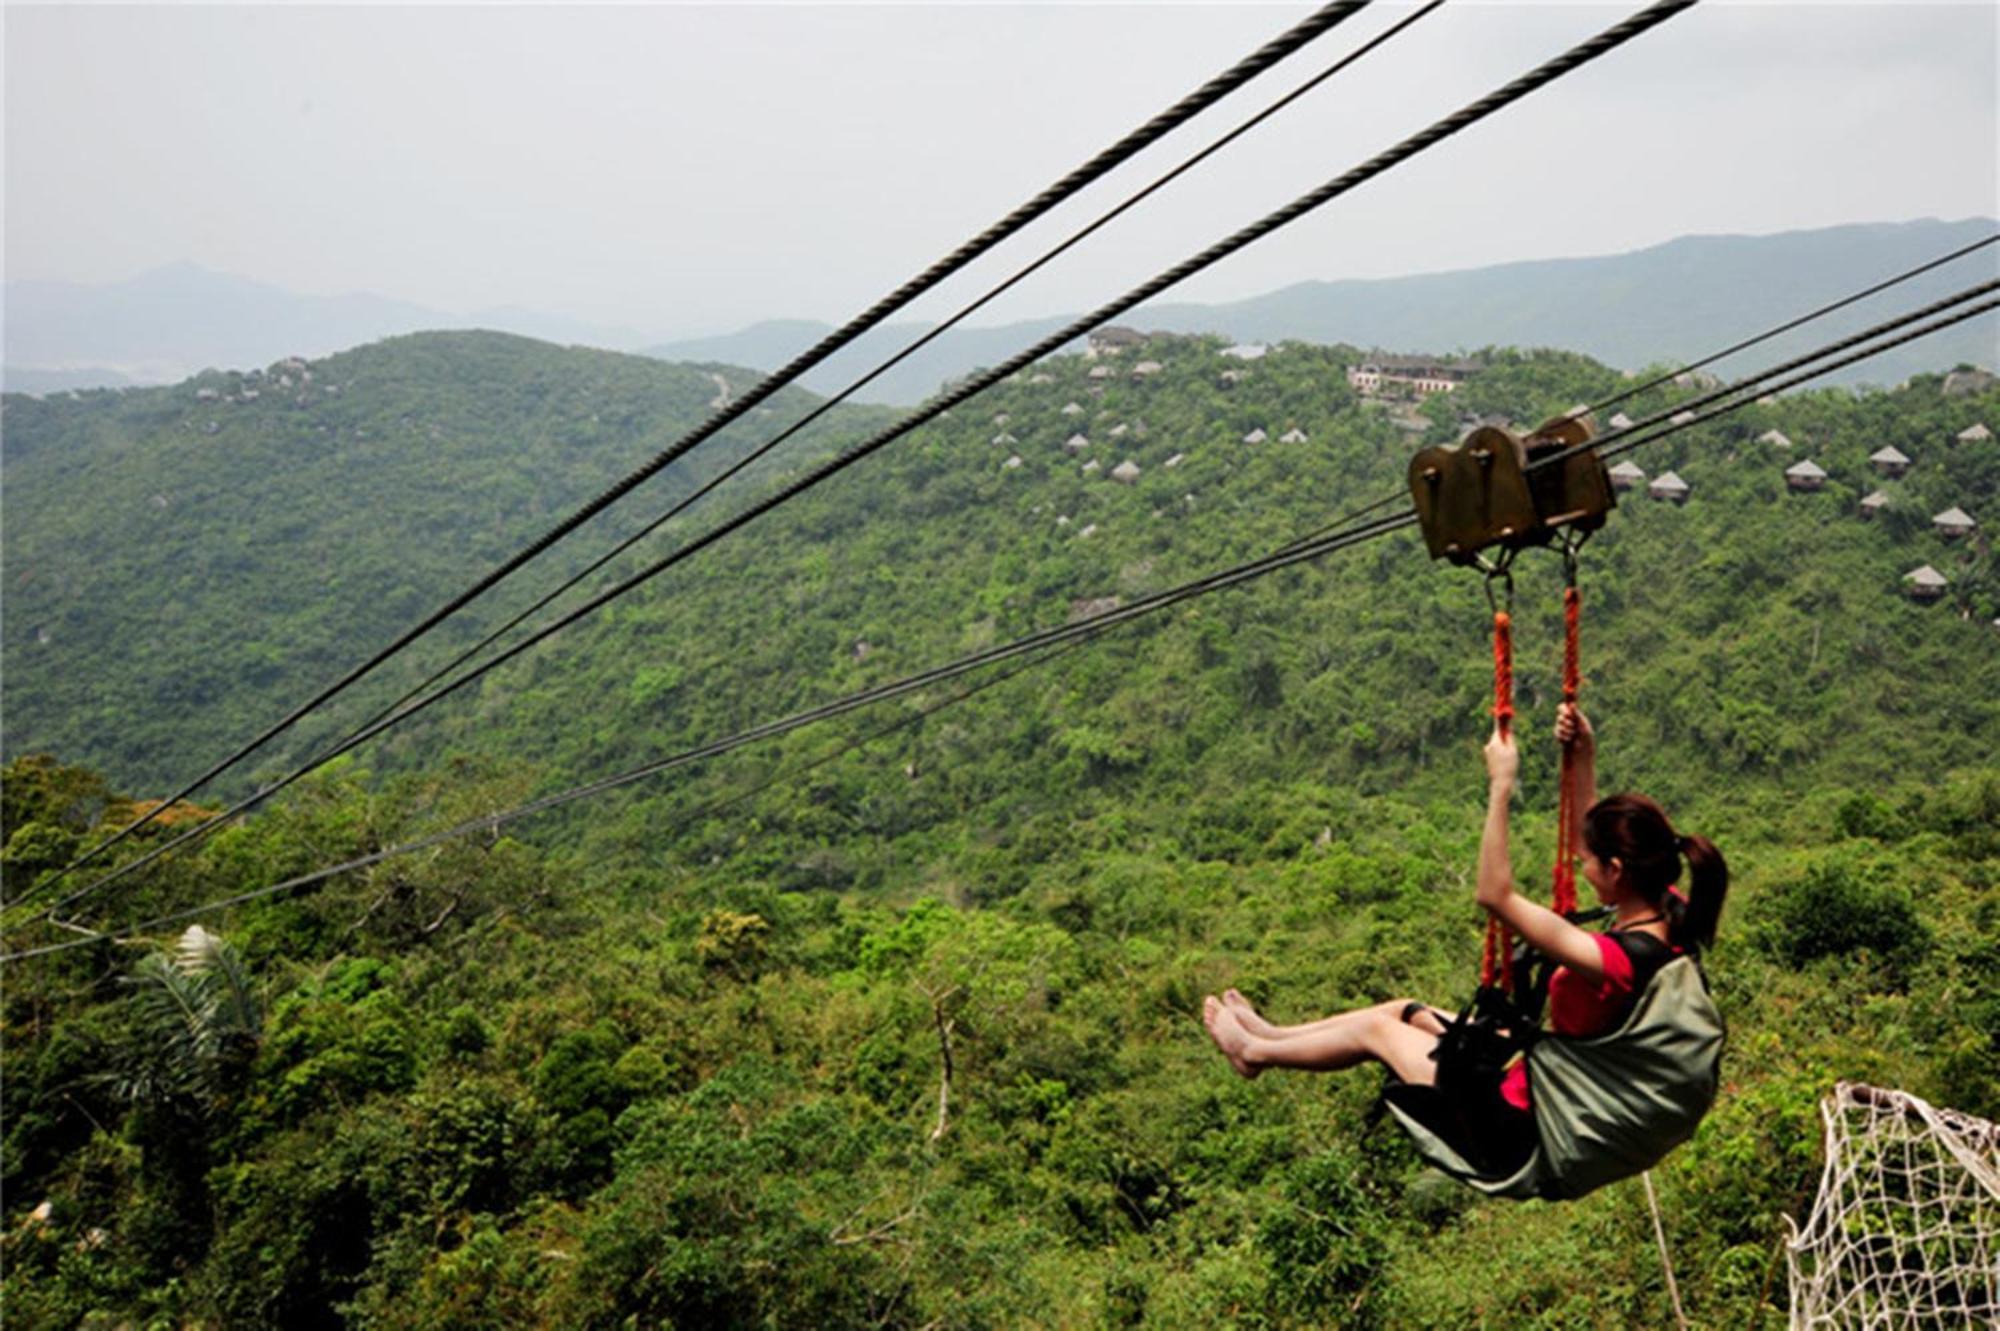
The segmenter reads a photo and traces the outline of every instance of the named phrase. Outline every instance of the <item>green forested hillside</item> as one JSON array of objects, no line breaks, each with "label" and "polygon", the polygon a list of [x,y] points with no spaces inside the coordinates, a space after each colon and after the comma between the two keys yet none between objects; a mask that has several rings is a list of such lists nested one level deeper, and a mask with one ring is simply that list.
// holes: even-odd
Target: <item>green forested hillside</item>
[{"label": "green forested hillside", "polygon": [[[1453,1003],[1473,980],[1479,933],[1470,899],[1490,665],[1477,578],[1427,561],[1408,533],[1168,611],[808,773],[726,802],[894,715],[865,714],[537,821],[208,920],[238,961],[199,974],[161,968],[172,934],[19,964],[6,990],[6,1299],[28,1324],[78,1325],[94,1314],[175,1325],[1640,1326],[1671,1317],[1636,1182],[1567,1205],[1483,1203],[1424,1169],[1391,1127],[1367,1125],[1374,1073],[1237,1081],[1200,1032],[1200,995],[1234,984],[1286,1019],[1404,994]],[[2000,491],[2000,451],[1955,435],[2000,417],[2000,391],[1951,397],[1928,375],[1891,394],[1812,393],[1745,411],[1632,455],[1693,485],[1685,508],[1628,498],[1585,555],[1585,698],[1600,730],[1604,788],[1644,788],[1728,854],[1736,884],[1709,973],[1733,1034],[1723,1099],[1695,1139],[1654,1173],[1684,1297],[1698,1325],[1743,1326],[1785,1298],[1778,1216],[1798,1213],[1817,1177],[1816,1099],[1840,1076],[1899,1086],[1974,1113],[2000,1115],[1999,590],[1984,537],[1947,544],[1927,519],[1953,503],[1986,520]],[[1269,549],[1399,486],[1415,438],[1348,393],[1343,349],[1288,345],[1246,367],[1206,339],[1155,339],[1159,375],[1091,380],[1084,360],[1059,357],[820,488],[191,855],[111,888],[83,917],[107,925],[250,888],[1034,630]],[[1517,640],[1526,760],[1516,866],[1535,884],[1550,852],[1559,580],[1552,558],[1523,558]],[[19,886],[87,831],[131,815],[86,773],[20,758],[5,783],[9,881]],[[1580,357],[1502,352],[1455,400],[1433,400],[1431,438],[1450,437],[1462,410],[1533,421],[1623,382]],[[162,1036],[157,999],[240,972],[243,995]],[[1916,460],[1878,522],[1855,515],[1883,443]],[[1900,575],[1928,562],[1953,580],[1942,604],[1909,603]],[[1818,495],[1787,495],[1780,470],[1805,455],[1834,476]]]},{"label": "green forested hillside", "polygon": [[[248,372],[209,372],[174,387],[4,399],[6,626],[0,641],[8,698],[1,747],[9,755],[54,748],[138,788],[184,780],[382,644],[710,414],[723,388],[741,391],[758,376],[732,367],[665,366],[648,360],[482,332],[399,337],[313,362],[295,360]],[[805,410],[812,397],[788,391],[643,488],[638,501],[663,508]],[[614,512],[559,547],[524,586],[540,589],[640,523]],[[446,627],[430,650],[466,645],[500,619],[489,596]],[[825,451],[826,428],[849,433],[880,412],[836,413],[796,441],[798,451]],[[413,663],[390,674],[403,688],[423,677]],[[382,684],[364,692],[378,705],[397,695]],[[310,724],[302,734],[325,738],[332,727]]]}]

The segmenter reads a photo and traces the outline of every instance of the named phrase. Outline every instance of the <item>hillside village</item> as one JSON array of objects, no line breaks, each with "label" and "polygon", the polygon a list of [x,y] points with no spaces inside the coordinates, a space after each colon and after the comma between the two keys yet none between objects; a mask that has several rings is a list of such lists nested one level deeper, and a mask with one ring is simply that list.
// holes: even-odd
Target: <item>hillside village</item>
[{"label": "hillside village", "polygon": [[[1215,373],[1216,384],[1234,390],[1253,378],[1252,365],[1287,349],[1257,344],[1214,345],[1214,340],[1112,327],[1092,333],[1080,358],[1087,393],[1101,400],[1113,382],[1140,384],[1162,372],[1170,359],[1194,357],[1232,362]],[[1374,353],[1345,365],[1344,376],[1364,407],[1385,409],[1399,428],[1418,434],[1434,429],[1436,418],[1418,410],[1427,399],[1450,396],[1475,379],[1484,365],[1477,359]],[[1145,473],[1130,447],[1147,436],[1144,420],[1117,420],[1099,431],[1100,439],[1113,447],[1094,450],[1091,435],[1080,428],[1062,440],[1063,453],[1082,460],[1078,474],[1132,485]],[[1656,502],[1687,504],[1693,487],[1673,469],[1652,476],[1630,459],[1609,468],[1613,488],[1622,494],[1640,491]],[[1951,580],[1927,562],[1901,575],[1909,598],[1926,604],[1942,600]],[[1946,543],[1967,540],[1978,530],[1978,521],[1955,503],[1930,517],[1931,530]],[[1831,476],[1812,458],[1801,458],[1781,470],[1788,492],[1802,495],[1819,493]],[[1900,449],[1886,444],[1866,459],[1878,478],[1891,482],[1905,476],[1914,464]],[[1301,444],[1309,437],[1297,424],[1287,422],[1281,434],[1267,423],[1254,426],[1239,437],[1241,445]],[[1010,449],[1000,467],[1011,472],[1025,466],[1009,412],[995,414],[993,444]],[[1993,384],[1993,376],[1977,370],[1956,370],[1946,377],[1942,390],[1948,398],[1970,396]],[[1980,420],[1935,443],[1942,448],[1978,447],[1992,442],[1992,430]],[[1890,489],[1873,488],[1856,503],[1856,517],[1871,521],[1899,502]],[[1781,457],[1809,448],[1774,427],[1757,436],[1756,443]],[[1719,387],[1723,381],[1708,371],[1690,371],[1672,376],[1675,388],[1704,392]],[[1492,424],[1518,432],[1524,427],[1503,415],[1458,415],[1461,431]],[[1598,427],[1594,417],[1583,416],[1597,430],[1629,430],[1634,418],[1619,410]],[[1071,399],[1060,409],[1069,424],[1081,426],[1090,409]],[[1034,387],[1062,382],[1056,372],[1043,369],[1025,378]],[[1180,449],[1157,464],[1166,470],[1186,462],[1189,452]],[[1099,525],[1092,522],[1076,529],[1081,538],[1096,534]],[[1117,414],[1100,408],[1094,419],[1105,422]],[[1692,420],[1692,413],[1675,413],[1674,424]],[[1069,528],[1072,519],[1063,513],[1056,523]],[[1182,503],[1196,503],[1192,492],[1182,495]],[[1980,557],[1990,554],[1981,540]]]}]

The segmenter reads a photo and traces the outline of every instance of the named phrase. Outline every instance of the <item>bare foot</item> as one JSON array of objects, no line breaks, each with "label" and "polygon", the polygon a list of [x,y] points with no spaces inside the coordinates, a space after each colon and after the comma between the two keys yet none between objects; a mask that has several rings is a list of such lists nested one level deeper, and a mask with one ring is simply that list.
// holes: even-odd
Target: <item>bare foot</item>
[{"label": "bare foot", "polygon": [[1263,1070],[1249,1063],[1245,1056],[1249,1037],[1235,1018],[1233,1011],[1220,1000],[1211,995],[1204,998],[1204,1021],[1212,1040],[1229,1061],[1233,1069],[1245,1079],[1253,1079]]},{"label": "bare foot", "polygon": [[1247,998],[1234,988],[1224,990],[1222,1000],[1229,1008],[1240,1025],[1253,1036],[1268,1038],[1276,1032],[1276,1026],[1262,1017]]}]

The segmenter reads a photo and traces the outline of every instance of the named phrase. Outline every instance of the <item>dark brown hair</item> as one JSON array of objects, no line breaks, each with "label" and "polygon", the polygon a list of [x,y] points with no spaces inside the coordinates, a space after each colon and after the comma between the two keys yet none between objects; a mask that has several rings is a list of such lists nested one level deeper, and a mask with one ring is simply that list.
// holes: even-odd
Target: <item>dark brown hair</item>
[{"label": "dark brown hair", "polygon": [[[1678,947],[1703,948],[1712,944],[1728,887],[1728,868],[1719,850],[1707,838],[1677,835],[1661,806],[1645,796],[1626,793],[1603,798],[1584,815],[1583,840],[1601,862],[1620,861],[1632,888],[1661,911],[1669,923],[1669,941]],[[1669,891],[1680,875],[1682,857],[1687,861],[1689,884],[1685,898]]]}]

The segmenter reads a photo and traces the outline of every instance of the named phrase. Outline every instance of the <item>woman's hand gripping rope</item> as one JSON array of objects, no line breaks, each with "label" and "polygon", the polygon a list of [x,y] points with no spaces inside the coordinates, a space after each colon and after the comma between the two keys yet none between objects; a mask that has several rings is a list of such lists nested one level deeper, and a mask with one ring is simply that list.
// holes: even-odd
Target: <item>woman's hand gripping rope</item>
[{"label": "woman's hand gripping rope", "polygon": [[1576,704],[1565,702],[1558,705],[1555,726],[1555,737],[1560,744],[1574,747],[1578,756],[1594,756],[1595,741],[1594,728]]},{"label": "woman's hand gripping rope", "polygon": [[1496,722],[1495,728],[1484,749],[1486,767],[1490,783],[1503,785],[1510,794],[1518,775],[1519,765],[1519,753],[1511,731],[1503,722]]}]

